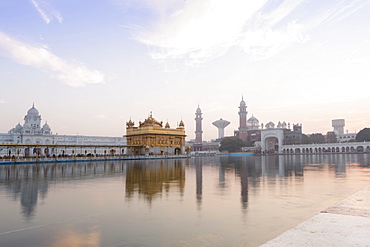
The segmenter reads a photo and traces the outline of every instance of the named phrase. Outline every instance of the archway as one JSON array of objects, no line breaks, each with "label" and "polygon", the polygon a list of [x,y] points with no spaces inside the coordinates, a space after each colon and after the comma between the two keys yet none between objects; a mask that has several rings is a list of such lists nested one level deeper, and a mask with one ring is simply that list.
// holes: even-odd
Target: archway
[{"label": "archway", "polygon": [[282,152],[283,143],[284,137],[284,130],[280,129],[265,129],[261,130],[261,150],[265,153],[272,153],[276,152],[278,153]]},{"label": "archway", "polygon": [[267,137],[265,140],[265,151],[269,153],[279,152],[277,151],[279,151],[279,147],[278,138],[274,137]]},{"label": "archway", "polygon": [[181,153],[181,149],[179,148],[175,148],[175,155],[180,155]]}]

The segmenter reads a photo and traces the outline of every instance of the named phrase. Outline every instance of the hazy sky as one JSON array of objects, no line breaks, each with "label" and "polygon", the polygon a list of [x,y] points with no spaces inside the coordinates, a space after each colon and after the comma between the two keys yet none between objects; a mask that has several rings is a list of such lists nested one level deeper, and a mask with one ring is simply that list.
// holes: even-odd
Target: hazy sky
[{"label": "hazy sky", "polygon": [[158,121],[168,122],[174,128],[182,118],[189,140],[195,137],[195,111],[199,103],[203,113],[203,140],[215,139],[218,133],[212,122],[220,118],[226,119],[232,123],[225,129],[225,135],[232,135],[234,130],[238,128],[238,107],[243,95],[248,108],[248,118],[254,115],[262,123],[283,121],[302,124],[304,133],[325,132],[332,130],[331,119],[344,118],[350,133],[370,126],[370,0],[348,1],[289,0],[285,1],[205,0],[14,0],[0,2],[0,132],[5,133],[19,122],[23,125],[23,118],[33,103],[54,133],[111,136],[121,136],[125,134],[125,123],[131,118],[136,123],[145,119],[151,110]]}]

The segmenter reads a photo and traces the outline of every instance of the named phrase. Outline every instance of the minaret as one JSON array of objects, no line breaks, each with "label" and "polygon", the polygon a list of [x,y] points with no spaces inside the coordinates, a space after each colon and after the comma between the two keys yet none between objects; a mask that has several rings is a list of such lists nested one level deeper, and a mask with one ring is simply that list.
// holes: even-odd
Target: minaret
[{"label": "minaret", "polygon": [[196,114],[195,112],[196,118],[195,116],[196,125],[196,129],[195,133],[196,135],[195,139],[195,143],[202,143],[202,132],[203,134],[202,127],[202,119],[203,121],[201,109],[200,110],[199,105],[198,103],[198,108],[196,110]]},{"label": "minaret", "polygon": [[246,109],[247,107],[242,95],[242,101],[240,102],[239,111],[239,138],[243,140],[245,143],[247,140],[247,124],[246,126],[247,118],[247,113]]}]

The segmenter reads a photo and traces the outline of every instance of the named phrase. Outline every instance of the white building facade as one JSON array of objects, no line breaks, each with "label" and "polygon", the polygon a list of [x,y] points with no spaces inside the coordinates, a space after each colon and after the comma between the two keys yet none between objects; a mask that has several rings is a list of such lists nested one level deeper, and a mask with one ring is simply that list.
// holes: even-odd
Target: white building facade
[{"label": "white building facade", "polygon": [[[107,137],[93,136],[71,135],[63,135],[53,134],[50,127],[47,122],[42,125],[41,121],[42,119],[40,114],[38,110],[33,105],[27,112],[27,114],[24,118],[24,124],[22,125],[19,123],[13,128],[8,131],[8,133],[0,133],[0,144],[19,144],[52,145],[126,145],[126,139],[123,137]],[[4,155],[3,152],[5,150],[0,150],[0,155]]]}]

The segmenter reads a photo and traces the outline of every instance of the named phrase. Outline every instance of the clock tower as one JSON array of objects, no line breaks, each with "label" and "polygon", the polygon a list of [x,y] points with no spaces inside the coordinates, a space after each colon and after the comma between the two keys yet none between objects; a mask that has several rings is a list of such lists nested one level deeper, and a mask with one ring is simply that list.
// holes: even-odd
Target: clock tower
[{"label": "clock tower", "polygon": [[39,133],[41,130],[41,115],[40,115],[38,110],[34,107],[34,103],[32,107],[32,108],[29,109],[26,116],[24,117],[25,125],[30,126],[33,133]]}]

